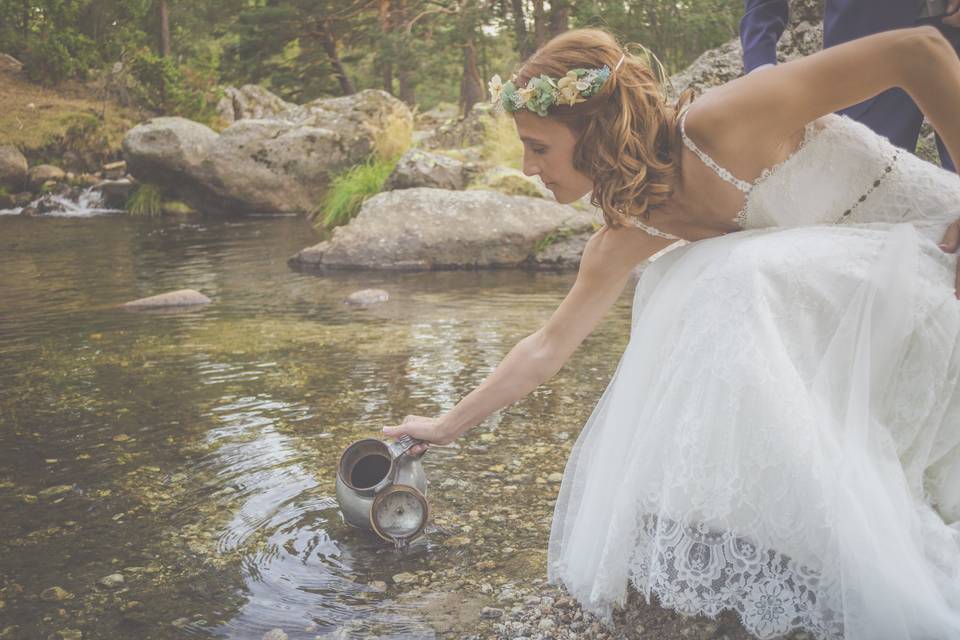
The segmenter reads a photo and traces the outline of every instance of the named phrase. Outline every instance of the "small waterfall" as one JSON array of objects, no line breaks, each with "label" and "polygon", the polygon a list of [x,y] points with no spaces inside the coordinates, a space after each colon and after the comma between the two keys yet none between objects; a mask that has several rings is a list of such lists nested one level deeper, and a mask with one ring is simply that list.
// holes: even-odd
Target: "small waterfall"
[{"label": "small waterfall", "polygon": [[0,209],[0,215],[16,215],[66,217],[87,217],[98,215],[121,212],[123,210],[105,207],[104,197],[99,185],[91,187],[71,189],[61,194],[45,194],[35,199],[25,206],[6,209]]}]

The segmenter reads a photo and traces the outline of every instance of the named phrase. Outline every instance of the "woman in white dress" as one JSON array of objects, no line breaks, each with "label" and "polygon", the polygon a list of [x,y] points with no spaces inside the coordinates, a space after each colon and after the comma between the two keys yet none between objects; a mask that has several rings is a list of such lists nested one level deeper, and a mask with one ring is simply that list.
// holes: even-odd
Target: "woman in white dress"
[{"label": "woman in white dress", "polygon": [[935,29],[922,27],[876,34],[734,80],[693,100],[689,92],[669,106],[648,63],[629,55],[603,30],[576,30],[556,37],[527,60],[511,83],[491,82],[500,104],[512,112],[524,146],[524,172],[540,177],[562,203],[591,192],[607,223],[587,243],[574,287],[543,327],[518,343],[484,382],[441,417],[410,416],[384,433],[424,440],[414,451],[451,442],[492,413],[524,396],[556,373],[615,301],[636,265],[659,253],[636,284],[630,339],[612,379],[571,450],[556,503],[548,551],[548,576],[605,621],[626,601],[628,583],[670,609],[714,617],[723,609],[737,610],[747,630],[762,639],[804,628],[817,638],[860,640],[960,638],[960,378],[960,303],[956,295],[960,225],[960,178],[891,145],[886,139],[835,111],[897,85],[908,91],[943,138],[952,156],[960,160],[960,60]]}]

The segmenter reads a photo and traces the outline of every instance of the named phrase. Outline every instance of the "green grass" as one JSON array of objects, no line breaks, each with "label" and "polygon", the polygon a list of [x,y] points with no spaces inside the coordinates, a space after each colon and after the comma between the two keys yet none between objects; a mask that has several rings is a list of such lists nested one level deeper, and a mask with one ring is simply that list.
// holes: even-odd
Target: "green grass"
[{"label": "green grass", "polygon": [[561,226],[546,235],[535,243],[533,249],[535,254],[538,254],[551,245],[563,239],[565,239],[575,234],[576,230],[572,228],[564,226]]},{"label": "green grass", "polygon": [[522,169],[523,147],[519,139],[512,116],[505,114],[499,114],[493,117],[492,121],[486,129],[486,135],[481,148],[484,159],[496,166],[510,167],[518,170]]},{"label": "green grass", "polygon": [[156,216],[162,214],[162,193],[159,187],[148,183],[139,183],[133,190],[127,199],[126,204],[126,209],[131,215],[140,216]]},{"label": "green grass", "polygon": [[11,194],[5,186],[1,185],[0,186],[0,198],[4,198],[12,196],[11,195]]},{"label": "green grass", "polygon": [[384,183],[396,165],[396,159],[384,160],[374,157],[364,163],[355,166],[334,178],[320,206],[311,216],[315,219],[320,218],[320,225],[327,230],[350,221],[359,211],[364,201],[382,190]]}]

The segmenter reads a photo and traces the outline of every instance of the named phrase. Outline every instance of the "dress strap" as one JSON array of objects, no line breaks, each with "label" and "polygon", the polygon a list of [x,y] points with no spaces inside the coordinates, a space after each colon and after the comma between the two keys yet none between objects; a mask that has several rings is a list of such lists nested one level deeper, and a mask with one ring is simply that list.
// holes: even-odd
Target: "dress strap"
[{"label": "dress strap", "polygon": [[689,104],[683,108],[680,117],[680,126],[681,136],[685,145],[692,151],[709,167],[716,172],[719,177],[736,187],[744,193],[748,193],[752,188],[751,184],[735,177],[726,169],[720,166],[710,157],[698,148],[686,134],[685,129],[685,119],[690,106]]},{"label": "dress strap", "polygon": [[675,235],[664,232],[652,226],[646,224],[634,218],[631,218],[631,224],[652,235],[667,239],[680,240],[684,239]]}]

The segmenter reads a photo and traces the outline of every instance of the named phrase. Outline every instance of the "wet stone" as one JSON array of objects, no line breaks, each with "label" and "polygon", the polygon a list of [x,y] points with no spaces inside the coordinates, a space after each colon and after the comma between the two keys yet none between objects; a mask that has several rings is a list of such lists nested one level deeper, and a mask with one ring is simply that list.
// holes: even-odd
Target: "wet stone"
[{"label": "wet stone", "polygon": [[58,586],[54,586],[44,590],[41,594],[41,599],[48,602],[61,602],[73,598],[74,595]]},{"label": "wet stone", "polygon": [[57,632],[57,637],[62,640],[82,640],[82,633],[80,630],[70,629],[62,629]]},{"label": "wet stone", "polygon": [[503,610],[501,609],[490,607],[483,607],[480,613],[480,617],[486,619],[500,619],[503,615]]},{"label": "wet stone", "polygon": [[39,492],[40,497],[47,499],[63,495],[70,492],[73,489],[74,485],[58,485],[44,489]]},{"label": "wet stone", "polygon": [[287,635],[282,629],[276,628],[269,631],[262,636],[262,640],[289,640]]},{"label": "wet stone", "polygon": [[118,573],[114,573],[101,578],[97,583],[101,586],[108,588],[116,588],[124,584],[124,578],[122,574]]},{"label": "wet stone", "polygon": [[395,584],[413,584],[418,582],[418,576],[412,573],[400,573],[393,576],[392,575],[392,579]]}]

